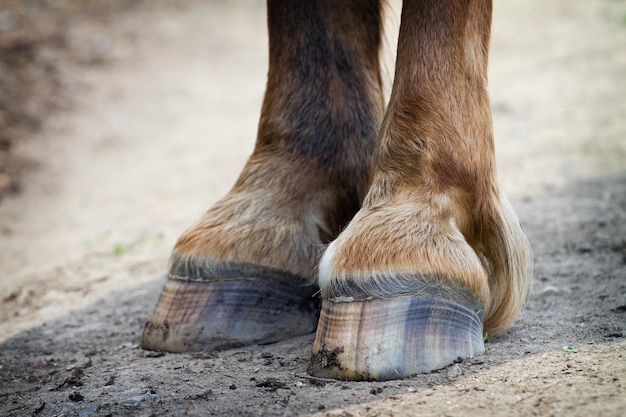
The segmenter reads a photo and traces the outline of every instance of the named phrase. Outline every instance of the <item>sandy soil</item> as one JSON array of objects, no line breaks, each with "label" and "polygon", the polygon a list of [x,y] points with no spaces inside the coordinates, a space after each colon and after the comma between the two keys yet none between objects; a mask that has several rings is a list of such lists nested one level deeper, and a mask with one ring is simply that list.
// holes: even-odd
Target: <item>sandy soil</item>
[{"label": "sandy soil", "polygon": [[337,416],[400,416],[405,415],[462,416],[513,415],[623,416],[626,404],[626,113],[626,2],[618,0],[576,1],[512,0],[495,4],[490,77],[500,179],[523,219],[536,255],[534,295],[517,323],[505,335],[488,341],[486,355],[432,374],[386,383],[359,383],[319,380],[305,375],[312,335],[267,346],[198,354],[157,354],[138,349],[138,335],[162,287],[168,254],[178,234],[229,189],[253,146],[267,64],[264,5],[242,1],[232,2],[143,3],[68,20],[67,45],[78,58],[62,63],[63,87],[72,97],[69,109],[51,114],[40,131],[14,144],[12,154],[22,170],[22,192],[0,202],[0,416],[201,415],[297,415],[315,413]]}]

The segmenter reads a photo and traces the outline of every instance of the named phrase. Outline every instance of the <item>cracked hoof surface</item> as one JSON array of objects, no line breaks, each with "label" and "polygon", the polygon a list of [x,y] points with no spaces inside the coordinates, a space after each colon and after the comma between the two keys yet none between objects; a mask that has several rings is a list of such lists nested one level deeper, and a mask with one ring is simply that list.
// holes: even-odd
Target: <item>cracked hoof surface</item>
[{"label": "cracked hoof surface", "polygon": [[270,343],[314,332],[319,314],[319,302],[314,296],[319,289],[308,280],[290,274],[249,265],[204,266],[188,261],[175,264],[171,269],[168,280],[152,315],[146,324],[142,336],[141,345],[144,349],[174,352],[220,350],[249,345]]},{"label": "cracked hoof surface", "polygon": [[426,373],[446,367],[461,358],[471,357],[484,353],[482,310],[479,303],[469,295],[462,294],[453,301],[432,295],[405,295],[391,298],[355,300],[349,297],[340,297],[323,300],[321,312],[309,372],[314,376],[327,378],[357,380],[382,380],[399,379],[420,373]]}]

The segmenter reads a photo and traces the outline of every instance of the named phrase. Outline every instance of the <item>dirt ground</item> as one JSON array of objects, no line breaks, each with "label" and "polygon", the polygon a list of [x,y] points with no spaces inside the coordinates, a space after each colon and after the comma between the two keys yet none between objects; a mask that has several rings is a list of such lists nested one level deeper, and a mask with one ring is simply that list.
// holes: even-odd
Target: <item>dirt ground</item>
[{"label": "dirt ground", "polygon": [[[496,2],[490,64],[490,82],[500,180],[523,220],[536,256],[533,297],[515,325],[505,335],[487,340],[487,354],[431,374],[390,382],[350,382],[315,379],[305,374],[313,335],[270,345],[196,354],[164,354],[139,350],[138,337],[164,282],[167,259],[176,236],[230,188],[253,146],[267,67],[264,4],[239,1],[141,2],[134,3],[96,2],[107,6],[54,21],[55,12],[44,8],[63,35],[62,58],[54,61],[66,104],[47,114],[38,130],[29,130],[10,145],[11,164],[19,174],[20,188],[0,201],[0,416],[232,415],[424,416],[624,416],[626,403],[626,0],[511,0]],[[10,30],[13,13],[0,8],[0,32]]]}]

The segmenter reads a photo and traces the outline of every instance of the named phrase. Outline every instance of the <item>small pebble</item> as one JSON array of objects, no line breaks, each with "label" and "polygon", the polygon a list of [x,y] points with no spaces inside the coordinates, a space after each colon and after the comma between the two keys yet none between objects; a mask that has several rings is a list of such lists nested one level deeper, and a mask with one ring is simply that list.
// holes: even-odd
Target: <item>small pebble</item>
[{"label": "small pebble", "polygon": [[45,401],[41,401],[37,408],[34,410],[33,414],[37,414],[41,412],[45,407],[46,403]]},{"label": "small pebble", "polygon": [[550,296],[557,296],[566,294],[571,292],[571,289],[566,287],[557,287],[552,285],[548,285],[540,290],[534,293],[534,298],[542,298]]},{"label": "small pebble", "polygon": [[448,368],[447,373],[447,377],[450,379],[454,379],[462,375],[463,373],[462,368],[457,364],[455,364]]},{"label": "small pebble", "polygon": [[74,392],[70,394],[69,393],[68,399],[74,402],[79,402],[84,400],[84,396],[78,392]]}]

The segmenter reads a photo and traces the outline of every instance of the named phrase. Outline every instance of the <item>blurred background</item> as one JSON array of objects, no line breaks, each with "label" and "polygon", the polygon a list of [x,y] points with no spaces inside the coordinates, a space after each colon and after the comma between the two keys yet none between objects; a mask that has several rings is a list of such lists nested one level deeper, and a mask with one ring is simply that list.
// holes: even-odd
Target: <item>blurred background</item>
[{"label": "blurred background", "polygon": [[[261,1],[88,0],[3,0],[0,4],[0,292],[0,339],[85,305],[106,294],[162,277],[174,239],[231,187],[254,144],[267,67],[266,5]],[[586,178],[616,178],[626,169],[626,0],[503,0],[495,2],[490,63],[490,84],[499,174],[504,191],[515,202],[539,198]],[[390,15],[390,21],[397,24],[399,17]],[[392,34],[386,44],[394,46]]]}]

